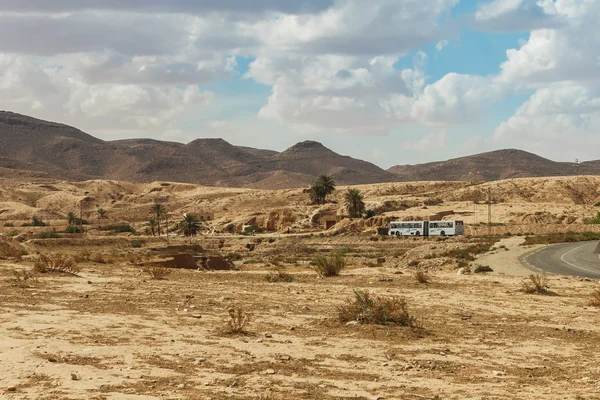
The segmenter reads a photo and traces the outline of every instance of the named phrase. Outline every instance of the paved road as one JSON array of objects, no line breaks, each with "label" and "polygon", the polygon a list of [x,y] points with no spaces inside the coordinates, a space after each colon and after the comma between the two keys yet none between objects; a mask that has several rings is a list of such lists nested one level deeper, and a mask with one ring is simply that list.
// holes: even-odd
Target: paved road
[{"label": "paved road", "polygon": [[521,263],[527,267],[536,271],[540,272],[544,271],[548,273],[562,275],[569,275],[596,279],[600,279],[600,261],[599,254],[594,254],[598,241],[586,242],[569,243],[547,246],[529,253],[527,253],[520,257]]}]

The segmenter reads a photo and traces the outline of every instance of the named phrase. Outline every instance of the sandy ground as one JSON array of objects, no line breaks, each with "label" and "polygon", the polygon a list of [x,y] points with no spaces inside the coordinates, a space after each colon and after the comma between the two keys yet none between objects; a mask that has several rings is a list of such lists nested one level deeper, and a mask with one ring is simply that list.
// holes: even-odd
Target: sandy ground
[{"label": "sandy ground", "polygon": [[[120,262],[109,264],[84,263],[80,276],[43,275],[31,288],[14,287],[10,280],[13,269],[31,268],[31,262],[0,261],[0,395],[7,399],[471,399],[600,399],[600,371],[596,356],[600,348],[599,309],[586,305],[591,292],[600,287],[597,282],[554,276],[549,285],[559,296],[528,295],[520,291],[521,278],[505,275],[519,270],[512,264],[502,271],[499,265],[518,256],[517,238],[499,243],[508,247],[477,261],[494,266],[495,274],[457,276],[455,271],[432,272],[430,284],[418,284],[408,268],[350,266],[338,277],[319,279],[307,266],[287,266],[295,281],[288,283],[268,283],[265,268],[245,264],[241,271],[211,272],[177,270],[165,280],[151,280],[135,266]],[[376,295],[405,297],[411,313],[420,320],[423,330],[389,326],[347,325],[338,321],[336,308],[352,299],[353,290],[366,290]],[[236,304],[252,315],[247,335],[226,334],[227,308]]]},{"label": "sandy ground", "polygon": [[519,259],[522,255],[540,248],[544,247],[543,245],[531,246],[521,246],[525,239],[522,237],[511,237],[502,239],[495,244],[495,250],[480,256],[476,259],[478,264],[490,266],[493,270],[493,274],[500,274],[518,277],[530,275],[535,272],[522,265]]}]

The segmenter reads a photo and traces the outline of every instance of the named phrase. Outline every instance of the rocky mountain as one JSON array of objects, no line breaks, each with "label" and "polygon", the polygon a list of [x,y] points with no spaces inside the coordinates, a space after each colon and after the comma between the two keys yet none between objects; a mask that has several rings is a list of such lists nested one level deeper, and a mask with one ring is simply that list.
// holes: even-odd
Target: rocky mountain
[{"label": "rocky mountain", "polygon": [[172,181],[218,186],[247,187],[266,189],[292,188],[309,185],[319,173],[332,175],[338,184],[344,185],[394,181],[396,176],[370,163],[337,154],[319,143],[310,141],[299,143],[280,153],[273,151],[232,145],[222,139],[197,139],[187,144],[146,139],[133,139],[113,141],[103,141],[67,125],[44,121],[10,112],[0,111],[0,177],[42,177],[72,180],[109,179],[135,182]]},{"label": "rocky mountain", "polygon": [[444,161],[413,165],[397,165],[387,170],[394,174],[402,181],[430,181],[434,180],[457,181],[489,181],[513,178],[581,175],[600,175],[600,161],[583,162],[578,165],[574,163],[552,161],[525,151],[513,149],[506,149],[457,158]]}]

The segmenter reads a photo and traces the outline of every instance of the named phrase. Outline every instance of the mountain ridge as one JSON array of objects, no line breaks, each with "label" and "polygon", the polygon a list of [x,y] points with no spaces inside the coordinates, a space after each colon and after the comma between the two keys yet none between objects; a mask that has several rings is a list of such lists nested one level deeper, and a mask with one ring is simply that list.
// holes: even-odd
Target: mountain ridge
[{"label": "mountain ridge", "polygon": [[369,162],[336,153],[319,142],[307,140],[295,144],[280,152],[234,145],[221,138],[200,138],[184,143],[144,138],[136,138],[107,141],[97,138],[69,125],[46,121],[7,111],[0,111],[0,177],[33,177],[81,181],[95,179],[106,179],[135,182],[170,181],[199,184],[209,186],[240,187],[263,189],[280,189],[309,186],[320,174],[332,175],[339,185],[350,185],[405,181],[487,181],[511,178],[578,175],[600,175],[600,160],[583,162],[579,164],[553,161],[525,151],[516,149],[504,149],[441,161],[412,165],[397,165],[385,170]]}]

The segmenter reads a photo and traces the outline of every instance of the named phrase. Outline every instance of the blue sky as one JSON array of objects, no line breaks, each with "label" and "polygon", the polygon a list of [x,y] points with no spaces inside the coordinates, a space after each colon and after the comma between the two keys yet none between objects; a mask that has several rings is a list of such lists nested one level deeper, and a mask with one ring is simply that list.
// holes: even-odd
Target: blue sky
[{"label": "blue sky", "polygon": [[222,137],[234,144],[282,150],[302,140],[318,140],[336,152],[371,161],[383,167],[433,161],[502,148],[521,148],[558,161],[596,159],[594,149],[600,140],[600,37],[597,33],[600,11],[600,0],[496,0],[483,2],[448,0],[296,0],[280,1],[148,0],[144,9],[134,0],[117,2],[57,0],[6,1],[0,3],[0,108],[70,124],[106,140],[140,136],[188,142],[200,137]]}]

